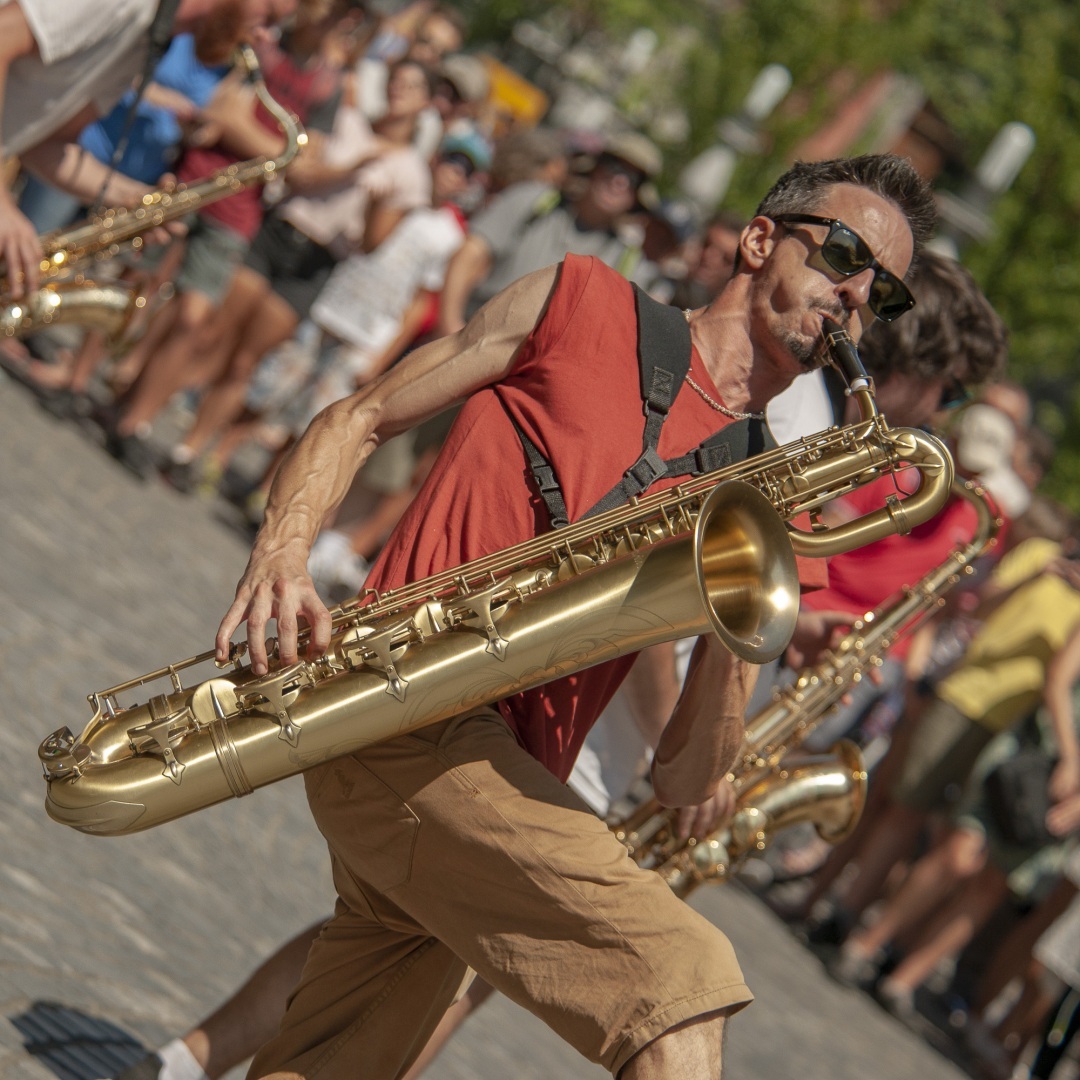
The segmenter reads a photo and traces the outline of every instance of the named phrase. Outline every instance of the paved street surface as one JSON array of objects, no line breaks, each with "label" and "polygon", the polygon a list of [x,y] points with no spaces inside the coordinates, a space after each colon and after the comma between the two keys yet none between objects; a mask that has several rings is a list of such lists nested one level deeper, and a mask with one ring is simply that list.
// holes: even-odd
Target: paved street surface
[{"label": "paved street surface", "polygon": [[[62,724],[78,732],[89,717],[85,695],[207,648],[246,559],[247,542],[223,522],[224,506],[179,495],[159,483],[141,484],[103,453],[96,430],[50,418],[21,385],[0,382],[0,771],[0,1076],[26,1079],[103,1077],[191,1023],[230,991],[273,947],[329,909],[332,902],[323,846],[307,814],[299,777],[134,837],[94,838],[53,823],[44,813],[37,745]],[[732,937],[758,1001],[731,1025],[726,1076],[738,1080],[956,1080],[964,1074],[860,994],[839,987],[760,902],[737,886],[698,891],[692,902]],[[476,1014],[428,1074],[434,1080],[583,1080],[607,1074],[577,1057],[529,1015],[497,998]]]}]

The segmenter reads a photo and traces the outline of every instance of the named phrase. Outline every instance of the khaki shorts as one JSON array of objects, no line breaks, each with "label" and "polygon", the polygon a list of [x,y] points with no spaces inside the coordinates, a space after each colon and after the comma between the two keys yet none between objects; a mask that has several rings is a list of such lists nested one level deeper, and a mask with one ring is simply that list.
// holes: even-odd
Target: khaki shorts
[{"label": "khaki shorts", "polygon": [[537,1015],[585,1057],[615,1073],[639,1050],[671,1028],[696,1017],[739,1008],[752,1000],[727,937],[669,891],[656,874],[638,868],[603,823],[519,745],[497,712],[486,710],[431,726],[306,772],[310,805],[329,846],[338,898],[335,914],[315,943],[277,1037],[257,1054],[249,1076],[289,1070],[306,1077],[388,1080],[404,1074],[473,968],[496,988]]}]

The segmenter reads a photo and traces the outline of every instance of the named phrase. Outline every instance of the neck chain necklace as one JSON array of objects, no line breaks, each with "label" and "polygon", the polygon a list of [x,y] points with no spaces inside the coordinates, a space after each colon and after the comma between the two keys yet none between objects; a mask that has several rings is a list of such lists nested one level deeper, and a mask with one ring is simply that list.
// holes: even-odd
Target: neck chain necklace
[{"label": "neck chain necklace", "polygon": [[[686,383],[709,405],[715,410],[731,419],[740,420],[762,420],[766,417],[764,412],[747,412],[730,409],[717,401],[710,395],[693,379],[692,375],[688,372],[685,378]],[[691,309],[687,308],[683,312],[686,322],[690,325],[691,317]]]}]

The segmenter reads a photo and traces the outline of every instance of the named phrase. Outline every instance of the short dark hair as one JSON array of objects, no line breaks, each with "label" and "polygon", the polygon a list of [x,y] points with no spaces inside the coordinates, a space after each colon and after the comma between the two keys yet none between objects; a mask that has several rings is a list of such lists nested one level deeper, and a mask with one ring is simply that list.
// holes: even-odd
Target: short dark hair
[{"label": "short dark hair", "polygon": [[863,187],[896,205],[907,219],[913,238],[916,255],[933,234],[937,217],[933,196],[928,184],[916,171],[908,159],[893,154],[867,154],[859,156],[807,163],[797,162],[777,180],[758,206],[756,214],[772,218],[785,213],[811,213],[818,209],[829,188],[838,184],[851,184]]},{"label": "short dark hair", "polygon": [[933,378],[949,374],[972,386],[1001,378],[1007,359],[1008,334],[1006,327],[969,272],[955,260],[927,250],[908,281],[917,305],[901,319],[889,323],[876,321],[868,327],[858,346],[868,373],[883,382],[889,375],[898,373]]}]

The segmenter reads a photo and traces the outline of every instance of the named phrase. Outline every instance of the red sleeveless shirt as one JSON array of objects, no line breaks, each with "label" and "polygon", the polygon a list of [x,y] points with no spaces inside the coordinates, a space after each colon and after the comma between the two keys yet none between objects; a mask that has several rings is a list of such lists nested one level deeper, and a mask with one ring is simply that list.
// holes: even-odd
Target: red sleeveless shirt
[{"label": "red sleeveless shirt", "polygon": [[[510,374],[471,396],[456,420],[431,474],[388,542],[367,581],[368,587],[386,590],[530,539],[550,529],[546,510],[533,482],[511,416],[551,463],[561,485],[570,520],[574,522],[615,486],[641,453],[644,419],[639,374],[635,304],[630,283],[596,258],[567,255],[546,313],[525,343]],[[502,701],[499,706],[522,745],[562,780],[569,774],[585,736],[627,673],[634,656],[599,665]],[[729,422],[684,383],[659,437],[659,454],[667,460],[687,453]],[[695,348],[690,368],[695,381],[716,399],[720,397]],[[650,491],[674,486],[682,477],[664,477]]]}]

